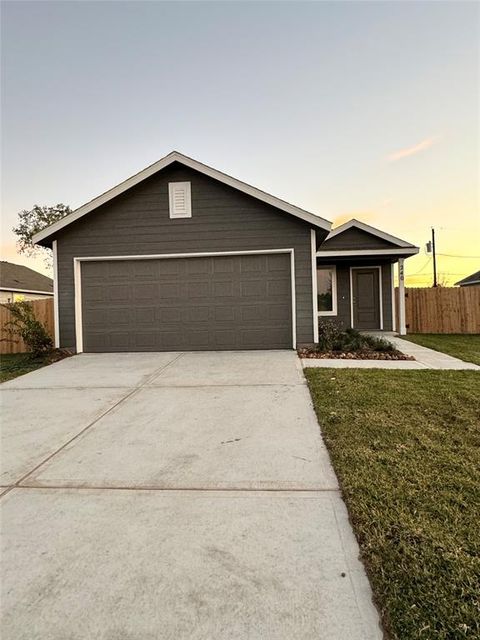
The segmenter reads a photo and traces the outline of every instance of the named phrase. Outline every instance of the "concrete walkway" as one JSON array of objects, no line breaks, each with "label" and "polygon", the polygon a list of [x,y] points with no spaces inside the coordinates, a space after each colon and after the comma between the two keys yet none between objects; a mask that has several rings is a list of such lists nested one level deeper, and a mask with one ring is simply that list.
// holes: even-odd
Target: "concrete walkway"
[{"label": "concrete walkway", "polygon": [[320,433],[298,359],[292,351],[222,353],[78,355],[2,385],[3,445],[1,450],[2,518],[2,640],[78,640],[171,640],[288,640],[292,638],[342,640],[378,640],[382,637],[367,578],[358,557],[358,549]]},{"label": "concrete walkway", "polygon": [[397,336],[371,332],[374,335],[384,337],[394,344],[397,349],[403,353],[415,357],[414,361],[367,360],[325,359],[302,359],[303,368],[313,367],[318,368],[357,368],[380,369],[394,369],[417,370],[422,369],[457,370],[480,370],[479,366],[411,342]]}]

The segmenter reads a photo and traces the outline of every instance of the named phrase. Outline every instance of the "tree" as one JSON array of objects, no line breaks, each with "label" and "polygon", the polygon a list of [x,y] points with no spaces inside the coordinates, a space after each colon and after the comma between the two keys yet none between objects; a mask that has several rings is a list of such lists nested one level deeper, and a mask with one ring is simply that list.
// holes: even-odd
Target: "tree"
[{"label": "tree", "polygon": [[20,224],[12,229],[19,239],[17,242],[18,251],[32,257],[34,256],[43,255],[47,264],[51,265],[51,251],[50,249],[33,244],[32,239],[35,234],[57,221],[61,219],[71,212],[70,207],[61,203],[54,206],[42,206],[36,205],[30,210],[22,210],[18,215]]}]

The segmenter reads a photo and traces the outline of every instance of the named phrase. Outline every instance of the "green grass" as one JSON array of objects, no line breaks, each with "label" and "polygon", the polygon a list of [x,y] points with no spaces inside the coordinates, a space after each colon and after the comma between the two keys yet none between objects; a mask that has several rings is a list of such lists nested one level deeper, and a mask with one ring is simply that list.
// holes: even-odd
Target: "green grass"
[{"label": "green grass", "polygon": [[480,638],[480,375],[473,371],[420,371],[324,370],[310,368],[305,371],[320,424],[338,476],[388,638],[399,640],[448,640]]},{"label": "green grass", "polygon": [[45,366],[51,362],[48,356],[32,359],[30,354],[20,353],[22,354],[5,354],[0,356],[0,383],[7,381]]},{"label": "green grass", "polygon": [[402,338],[421,345],[447,354],[475,364],[480,365],[480,334],[475,334],[471,335],[467,334],[410,334],[406,336],[402,336]]}]

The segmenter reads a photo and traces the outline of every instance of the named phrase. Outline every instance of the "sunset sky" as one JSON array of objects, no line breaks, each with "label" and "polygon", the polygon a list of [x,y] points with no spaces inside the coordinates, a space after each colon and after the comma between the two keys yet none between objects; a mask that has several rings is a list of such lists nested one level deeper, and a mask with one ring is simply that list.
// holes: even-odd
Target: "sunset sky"
[{"label": "sunset sky", "polygon": [[339,224],[354,217],[421,246],[420,254],[406,261],[407,286],[431,285],[431,259],[423,250],[433,224],[436,230],[440,282],[451,284],[480,267],[479,158],[479,4],[472,2],[269,2],[265,3],[57,2],[4,2],[2,28],[2,258],[46,271],[42,261],[17,256],[12,228],[20,209],[63,202],[75,208],[175,149]]}]

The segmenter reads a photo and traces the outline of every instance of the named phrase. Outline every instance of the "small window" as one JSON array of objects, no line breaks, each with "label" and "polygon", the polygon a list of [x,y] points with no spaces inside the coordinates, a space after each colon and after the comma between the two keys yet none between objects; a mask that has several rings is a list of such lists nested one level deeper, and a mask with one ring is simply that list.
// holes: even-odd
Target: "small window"
[{"label": "small window", "polygon": [[191,207],[191,186],[190,182],[174,182],[169,184],[169,206],[170,218],[188,218],[192,216]]},{"label": "small window", "polygon": [[337,315],[337,303],[336,268],[333,266],[317,267],[317,289],[318,311],[318,316],[332,316]]}]

